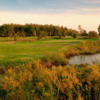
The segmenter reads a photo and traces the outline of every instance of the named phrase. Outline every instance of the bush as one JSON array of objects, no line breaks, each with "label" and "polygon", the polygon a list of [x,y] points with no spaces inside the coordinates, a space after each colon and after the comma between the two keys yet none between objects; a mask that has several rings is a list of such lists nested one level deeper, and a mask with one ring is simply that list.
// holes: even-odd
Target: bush
[{"label": "bush", "polygon": [[54,65],[64,65],[68,64],[68,61],[65,56],[62,52],[55,52],[51,54],[47,54],[45,55],[43,60],[48,63],[50,63]]},{"label": "bush", "polygon": [[93,31],[91,31],[87,34],[89,34],[89,38],[93,38],[96,37],[97,39],[98,35],[97,32]]},{"label": "bush", "polygon": [[73,34],[72,36],[73,38],[77,38],[77,34]]}]

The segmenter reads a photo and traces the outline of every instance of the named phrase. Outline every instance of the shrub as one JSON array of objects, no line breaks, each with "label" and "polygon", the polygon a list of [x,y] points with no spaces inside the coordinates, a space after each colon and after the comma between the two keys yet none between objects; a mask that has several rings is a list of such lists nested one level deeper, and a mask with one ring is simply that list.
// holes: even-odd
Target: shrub
[{"label": "shrub", "polygon": [[97,39],[98,35],[97,32],[93,31],[91,31],[87,34],[89,34],[89,38],[93,38],[96,37]]},{"label": "shrub", "polygon": [[72,36],[73,38],[77,38],[77,34],[74,33]]},{"label": "shrub", "polygon": [[75,56],[73,55],[78,55],[79,54],[79,50],[76,48],[69,46],[67,46],[63,48],[62,51],[66,57]]},{"label": "shrub", "polygon": [[65,56],[62,52],[55,52],[51,54],[46,54],[43,59],[44,61],[50,63],[54,65],[65,65],[69,62],[68,61]]}]

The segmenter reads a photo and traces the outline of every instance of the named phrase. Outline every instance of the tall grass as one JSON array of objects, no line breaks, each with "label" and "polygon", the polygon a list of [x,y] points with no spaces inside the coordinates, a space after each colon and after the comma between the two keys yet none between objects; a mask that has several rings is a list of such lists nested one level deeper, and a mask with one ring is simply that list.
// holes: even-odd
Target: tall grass
[{"label": "tall grass", "polygon": [[[51,66],[56,65],[64,65],[68,64],[68,60],[65,56],[64,53],[60,52],[52,52],[54,53],[46,54],[44,55],[43,62],[46,63],[51,64]],[[48,67],[48,66],[47,65],[47,67]]]}]

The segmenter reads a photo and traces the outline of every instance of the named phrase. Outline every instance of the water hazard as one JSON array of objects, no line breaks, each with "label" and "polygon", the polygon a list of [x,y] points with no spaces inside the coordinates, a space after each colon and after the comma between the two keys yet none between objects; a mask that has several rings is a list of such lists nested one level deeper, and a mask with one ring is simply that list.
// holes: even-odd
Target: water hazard
[{"label": "water hazard", "polygon": [[100,53],[92,55],[77,55],[70,58],[69,59],[69,64],[73,64],[73,65],[78,64],[85,63],[83,64],[87,63],[91,65],[92,65],[93,61],[99,60],[98,61],[100,62]]}]

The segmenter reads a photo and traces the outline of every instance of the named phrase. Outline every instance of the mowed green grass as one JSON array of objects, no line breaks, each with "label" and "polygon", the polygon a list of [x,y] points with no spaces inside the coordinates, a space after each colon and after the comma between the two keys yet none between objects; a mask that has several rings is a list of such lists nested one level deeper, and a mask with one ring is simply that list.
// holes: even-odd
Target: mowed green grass
[{"label": "mowed green grass", "polygon": [[[22,64],[34,59],[37,59],[43,57],[45,53],[49,53],[60,50],[62,48],[67,45],[70,45],[72,43],[77,43],[81,41],[85,41],[84,39],[80,40],[81,39],[74,39],[71,37],[64,38],[62,39],[58,39],[55,37],[49,37],[45,39],[44,37],[42,40],[38,40],[34,41],[35,38],[36,40],[36,37],[27,37],[23,39],[24,38],[19,38],[19,40],[21,39],[22,41],[18,41],[13,44],[12,43],[13,41],[14,43],[13,38],[8,38],[10,37],[6,38],[0,37],[0,66],[4,65],[9,66],[9,65],[19,63],[17,64]],[[27,39],[27,41],[24,41],[25,40]],[[32,40],[33,39],[33,42]]]}]

